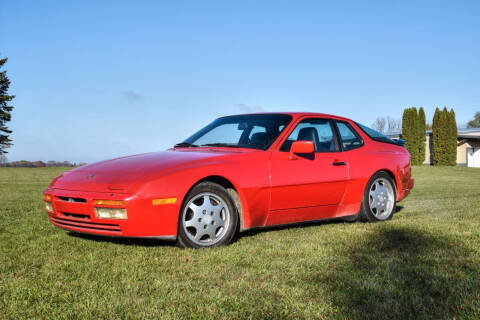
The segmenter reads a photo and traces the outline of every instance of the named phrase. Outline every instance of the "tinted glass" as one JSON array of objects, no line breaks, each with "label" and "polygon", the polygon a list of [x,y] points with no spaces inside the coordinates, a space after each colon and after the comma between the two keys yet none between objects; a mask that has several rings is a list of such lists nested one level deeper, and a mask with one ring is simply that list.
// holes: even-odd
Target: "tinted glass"
[{"label": "tinted glass", "polygon": [[346,151],[354,149],[359,147],[363,145],[363,141],[355,131],[348,123],[338,121],[336,122],[339,133],[341,140],[343,150]]},{"label": "tinted glass", "polygon": [[396,142],[387,136],[370,128],[358,123],[356,123],[368,136],[374,140],[382,142],[384,142],[396,144]]},{"label": "tinted glass", "polygon": [[204,135],[194,142],[199,145],[217,143],[236,144],[238,143],[244,130],[238,128],[238,124],[232,123],[225,123],[227,124],[222,124],[212,129],[208,134]]},{"label": "tinted glass", "polygon": [[288,125],[292,118],[290,115],[278,114],[260,114],[256,115],[243,115],[223,117],[216,120],[193,135],[183,142],[200,146],[218,145],[216,146],[253,148],[266,150],[277,138],[285,127]]},{"label": "tinted glass", "polygon": [[282,151],[289,151],[292,143],[295,141],[310,141],[314,142],[316,152],[329,152],[338,151],[338,145],[330,121],[323,119],[308,119],[300,122],[291,133],[280,149]]}]

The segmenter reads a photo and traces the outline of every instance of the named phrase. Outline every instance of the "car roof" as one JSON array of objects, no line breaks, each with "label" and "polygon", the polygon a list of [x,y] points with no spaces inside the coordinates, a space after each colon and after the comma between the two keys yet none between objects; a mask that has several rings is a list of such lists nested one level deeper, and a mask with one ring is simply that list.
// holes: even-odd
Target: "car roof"
[{"label": "car roof", "polygon": [[223,117],[235,116],[239,116],[258,115],[273,115],[277,114],[290,115],[295,118],[304,117],[322,117],[335,119],[342,120],[352,121],[353,120],[347,118],[335,115],[327,114],[323,113],[305,112],[261,112],[257,113],[252,113],[236,114],[232,115],[226,116]]}]

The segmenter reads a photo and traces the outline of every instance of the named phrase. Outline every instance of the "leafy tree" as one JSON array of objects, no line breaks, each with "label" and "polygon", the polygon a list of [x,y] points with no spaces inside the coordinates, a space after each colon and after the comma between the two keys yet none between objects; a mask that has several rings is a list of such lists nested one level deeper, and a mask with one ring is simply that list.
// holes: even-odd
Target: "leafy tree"
[{"label": "leafy tree", "polygon": [[474,116],[474,119],[468,122],[467,127],[470,128],[480,128],[480,112],[476,112]]},{"label": "leafy tree", "polygon": [[[6,75],[6,71],[2,71],[0,74],[0,155],[8,152],[4,150],[12,145],[11,140],[9,136],[12,132],[5,124],[11,120],[11,111],[13,110],[13,106],[7,104],[16,96],[6,94],[9,88],[10,82],[9,78]],[[7,61],[7,57],[0,60],[0,70]]]}]

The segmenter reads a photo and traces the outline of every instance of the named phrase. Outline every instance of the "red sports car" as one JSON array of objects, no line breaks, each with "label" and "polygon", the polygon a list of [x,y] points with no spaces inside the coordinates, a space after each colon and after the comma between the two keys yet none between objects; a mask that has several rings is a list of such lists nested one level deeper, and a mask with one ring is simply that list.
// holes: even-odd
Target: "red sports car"
[{"label": "red sports car", "polygon": [[83,166],[67,172],[54,179],[44,193],[45,208],[55,226],[77,232],[112,236],[153,238],[175,240],[182,247],[209,247],[229,244],[237,233],[247,229],[335,218],[366,221],[382,221],[392,218],[398,201],[406,198],[415,183],[411,177],[410,156],[401,141],[393,140],[375,131],[346,118],[318,113],[272,113],[227,116],[219,118],[184,141],[165,151],[124,157]]}]

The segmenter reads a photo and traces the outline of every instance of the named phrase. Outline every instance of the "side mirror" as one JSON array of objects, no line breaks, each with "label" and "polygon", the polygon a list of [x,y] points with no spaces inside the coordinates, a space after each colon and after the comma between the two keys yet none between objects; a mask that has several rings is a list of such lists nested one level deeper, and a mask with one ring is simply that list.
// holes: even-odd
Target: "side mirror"
[{"label": "side mirror", "polygon": [[292,143],[290,150],[289,159],[292,160],[296,159],[295,154],[305,154],[314,153],[315,147],[314,149],[314,145],[312,141],[296,141]]}]

